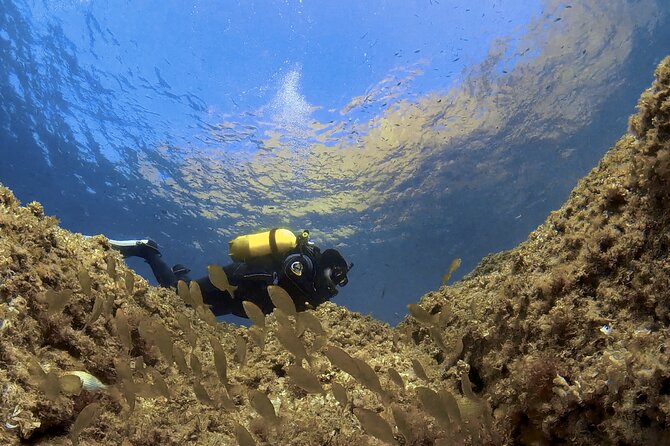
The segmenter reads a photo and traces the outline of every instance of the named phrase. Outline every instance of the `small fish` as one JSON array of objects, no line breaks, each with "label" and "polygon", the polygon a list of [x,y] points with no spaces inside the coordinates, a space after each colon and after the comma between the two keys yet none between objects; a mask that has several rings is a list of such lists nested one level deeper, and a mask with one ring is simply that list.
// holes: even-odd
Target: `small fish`
[{"label": "small fish", "polygon": [[116,280],[117,276],[116,267],[117,267],[117,263],[115,258],[109,255],[106,259],[106,269],[109,276],[114,280]]},{"label": "small fish", "polygon": [[275,412],[274,406],[266,394],[252,388],[249,392],[249,397],[250,403],[256,412],[269,422],[275,425],[278,421],[278,418]]},{"label": "small fish", "polygon": [[185,281],[181,280],[179,280],[177,286],[177,288],[178,294],[187,305],[189,305],[193,306],[193,301],[191,298],[188,286]]},{"label": "small fish", "polygon": [[83,371],[70,371],[65,373],[64,372],[64,376],[72,376],[78,378],[81,382],[81,388],[88,391],[94,391],[103,390],[107,388],[108,386],[101,382],[98,378],[91,374],[87,372]]},{"label": "small fish", "polygon": [[260,328],[265,329],[265,316],[261,309],[257,305],[250,301],[243,301],[243,305],[245,312],[249,318],[254,324]]},{"label": "small fish", "polygon": [[443,389],[438,392],[444,406],[447,410],[450,419],[457,425],[462,425],[463,422],[458,404],[456,400],[452,394],[446,389]]},{"label": "small fish", "polygon": [[412,361],[412,366],[413,370],[417,377],[425,381],[429,381],[429,379],[426,374],[424,367],[418,359],[412,358],[411,363]]},{"label": "small fish", "polygon": [[304,346],[291,327],[283,325],[279,325],[276,331],[277,338],[280,342],[296,359],[300,363],[304,359],[310,362],[310,359],[306,351]]},{"label": "small fish", "polygon": [[432,326],[435,322],[433,316],[420,306],[416,304],[408,304],[407,307],[411,316],[415,318],[419,322],[424,325],[428,326]]},{"label": "small fish", "polygon": [[386,443],[394,445],[397,444],[393,435],[393,431],[387,422],[380,415],[373,411],[362,408],[354,408],[354,414],[367,434],[372,436]]},{"label": "small fish", "polygon": [[205,389],[200,382],[196,379],[193,383],[194,392],[197,398],[202,404],[209,405],[214,405],[213,401]]},{"label": "small fish", "polygon": [[171,397],[168,386],[163,378],[160,373],[156,370],[152,368],[150,371],[152,378],[154,387],[158,393],[164,397],[169,400]]},{"label": "small fish", "polygon": [[231,411],[236,410],[236,407],[227,390],[224,386],[220,390],[218,394],[219,398],[218,399],[222,407],[226,410]]},{"label": "small fish", "polygon": [[322,336],[327,334],[318,318],[315,316],[313,311],[303,311],[298,313],[297,320],[297,324],[298,328],[297,331],[300,335],[306,329],[312,331],[316,336]]},{"label": "small fish", "polygon": [[290,296],[284,289],[279,286],[273,285],[269,285],[267,288],[268,293],[272,302],[275,307],[280,309],[288,316],[296,317],[296,308],[293,300]]},{"label": "small fish", "polygon": [[392,382],[402,389],[404,390],[405,388],[405,384],[401,376],[394,368],[390,367],[387,371],[388,375]]},{"label": "small fish", "polygon": [[121,381],[126,380],[132,380],[132,373],[129,362],[126,358],[120,357],[118,358],[114,358],[114,363],[115,369],[117,376]]},{"label": "small fish", "polygon": [[93,324],[99,318],[102,313],[105,299],[102,295],[98,295],[95,300],[91,315],[85,324],[85,327]]},{"label": "small fish", "polygon": [[126,350],[126,354],[132,350],[132,346],[131,335],[128,320],[123,309],[118,307],[114,321],[117,334],[121,343]]},{"label": "small fish", "polygon": [[71,395],[79,395],[82,389],[82,380],[78,376],[66,374],[60,377],[59,381],[59,385],[62,392]]},{"label": "small fish", "polygon": [[368,363],[361,359],[356,358],[352,358],[356,365],[358,372],[354,377],[369,389],[373,391],[383,399],[388,398],[382,387],[378,375]]},{"label": "small fish", "polygon": [[191,299],[194,307],[199,307],[203,305],[203,299],[201,290],[199,284],[195,281],[192,280],[189,285],[189,290]]},{"label": "small fish", "polygon": [[111,317],[115,299],[115,295],[113,294],[109,294],[103,299],[102,308],[101,314],[105,315],[107,317]]},{"label": "small fish", "polygon": [[290,320],[285,312],[279,308],[275,308],[272,313],[275,317],[279,326],[293,327]]},{"label": "small fish", "polygon": [[91,293],[91,279],[87,271],[86,271],[82,269],[77,273],[78,280],[84,294],[90,297]]},{"label": "small fish", "polygon": [[170,331],[160,322],[153,323],[153,337],[158,346],[161,353],[169,366],[174,362],[173,355],[173,346],[174,342],[171,335]]},{"label": "small fish", "polygon": [[124,396],[129,407],[129,411],[132,413],[134,410],[136,398],[137,388],[135,384],[132,379],[122,380],[121,391]]},{"label": "small fish", "polygon": [[311,350],[312,352],[316,352],[321,351],[328,341],[328,337],[324,334],[325,335],[320,335],[316,337],[311,346]]},{"label": "small fish", "polygon": [[410,418],[408,414],[397,405],[392,406],[392,412],[395,423],[398,428],[399,432],[405,437],[406,443],[404,444],[414,444],[414,430],[410,422]]},{"label": "small fish", "polygon": [[49,400],[55,401],[58,397],[60,393],[61,389],[60,381],[58,376],[53,369],[43,375],[43,379],[38,383],[40,389],[45,395]]},{"label": "small fish", "polygon": [[459,337],[456,342],[456,344],[454,354],[456,358],[460,357],[463,351],[464,346],[463,343],[462,337]]},{"label": "small fish", "polygon": [[358,373],[358,367],[356,363],[350,355],[340,348],[332,345],[327,347],[325,354],[333,366],[337,367],[343,371],[355,378]]},{"label": "small fish", "polygon": [[448,270],[442,278],[442,285],[446,285],[452,274],[455,270],[459,268],[461,264],[461,259],[459,258],[455,258],[457,259],[452,260],[448,269]]},{"label": "small fish", "polygon": [[249,335],[259,348],[263,351],[265,344],[265,339],[266,333],[264,329],[257,326],[253,326],[248,331]]},{"label": "small fish", "polygon": [[439,422],[447,431],[451,431],[451,421],[448,415],[448,411],[444,406],[441,399],[437,393],[431,389],[424,387],[417,387],[416,390],[420,400],[425,410]]},{"label": "small fish", "polygon": [[141,337],[149,344],[153,344],[154,342],[153,328],[150,320],[146,319],[142,319],[138,326],[138,331]]},{"label": "small fish", "polygon": [[439,329],[436,327],[430,327],[430,335],[433,340],[442,351],[446,353],[447,349]]},{"label": "small fish", "polygon": [[125,287],[128,295],[131,296],[133,295],[135,281],[135,277],[133,272],[129,270],[128,270],[125,275]]},{"label": "small fish", "polygon": [[236,351],[235,356],[241,367],[245,365],[246,360],[247,346],[247,341],[243,337],[238,335],[236,338]]},{"label": "small fish", "polygon": [[220,381],[224,386],[228,386],[227,373],[227,362],[225,354],[220,342],[217,338],[211,336],[209,340],[210,341],[210,345],[213,351],[215,365],[218,376]]},{"label": "small fish", "polygon": [[436,321],[439,326],[441,326],[448,322],[453,315],[453,306],[447,302],[440,310],[438,314],[434,315],[437,321]]},{"label": "small fish", "polygon": [[78,444],[78,438],[82,430],[92,424],[98,417],[100,410],[100,403],[91,403],[84,407],[78,415],[75,421],[71,427],[69,435],[71,440],[74,445]]},{"label": "small fish", "polygon": [[313,373],[296,364],[294,364],[288,367],[287,372],[288,375],[296,385],[300,387],[309,393],[315,393],[324,394],[325,392],[318,378]]},{"label": "small fish", "polygon": [[346,390],[342,385],[334,381],[331,385],[331,390],[335,399],[341,406],[345,407],[348,403],[348,398]]},{"label": "small fish", "polygon": [[247,429],[238,422],[234,422],[235,426],[235,436],[239,445],[240,446],[256,446],[256,442],[254,440],[252,436]]},{"label": "small fish", "polygon": [[187,374],[189,371],[185,358],[184,351],[175,344],[173,347],[173,352],[174,362],[176,363],[179,370],[183,374]]},{"label": "small fish", "polygon": [[195,311],[196,313],[202,321],[215,328],[218,324],[215,316],[211,310],[207,305],[196,306]]},{"label": "small fish", "polygon": [[195,377],[198,378],[202,376],[202,367],[200,362],[196,354],[195,353],[191,353],[190,364],[191,370],[192,370]]},{"label": "small fish", "polygon": [[177,313],[177,320],[180,327],[184,333],[184,335],[192,348],[196,348],[197,340],[197,336],[192,328],[189,320],[187,316],[183,313]]},{"label": "small fish", "polygon": [[230,296],[234,298],[234,293],[238,287],[230,284],[226,274],[222,267],[218,265],[208,265],[208,274],[210,282],[218,289],[225,292],[227,291],[230,295]]}]

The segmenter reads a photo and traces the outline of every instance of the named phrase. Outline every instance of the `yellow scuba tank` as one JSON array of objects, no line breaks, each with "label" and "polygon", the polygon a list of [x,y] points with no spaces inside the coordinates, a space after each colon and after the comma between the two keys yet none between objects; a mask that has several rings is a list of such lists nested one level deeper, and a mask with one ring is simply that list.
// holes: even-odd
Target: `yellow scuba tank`
[{"label": "yellow scuba tank", "polygon": [[[298,238],[292,231],[282,228],[273,228],[272,230],[251,234],[239,236],[229,242],[229,254],[234,261],[241,262],[245,262],[251,259],[269,255],[275,255],[284,253],[297,247],[298,242]],[[306,236],[302,233],[301,237]]]}]

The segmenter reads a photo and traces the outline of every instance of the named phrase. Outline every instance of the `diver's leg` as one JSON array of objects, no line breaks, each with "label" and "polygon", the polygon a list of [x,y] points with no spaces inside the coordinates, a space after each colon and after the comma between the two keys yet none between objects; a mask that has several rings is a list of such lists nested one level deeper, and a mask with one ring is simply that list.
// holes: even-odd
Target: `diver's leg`
[{"label": "diver's leg", "polygon": [[178,275],[185,276],[183,270],[173,271],[163,260],[157,244],[152,240],[148,239],[142,240],[114,240],[110,239],[109,241],[112,247],[117,250],[125,257],[141,257],[149,264],[156,279],[161,286],[166,287],[173,287],[177,285]]},{"label": "diver's leg", "polygon": [[151,253],[144,258],[146,263],[148,263],[151,268],[154,275],[159,284],[164,287],[177,287],[178,277],[162,258],[160,253]]},{"label": "diver's leg", "polygon": [[151,239],[137,240],[115,240],[109,239],[111,246],[122,254],[124,258],[127,257],[131,257],[135,256],[145,258],[152,253],[161,255],[160,254],[157,243]]}]

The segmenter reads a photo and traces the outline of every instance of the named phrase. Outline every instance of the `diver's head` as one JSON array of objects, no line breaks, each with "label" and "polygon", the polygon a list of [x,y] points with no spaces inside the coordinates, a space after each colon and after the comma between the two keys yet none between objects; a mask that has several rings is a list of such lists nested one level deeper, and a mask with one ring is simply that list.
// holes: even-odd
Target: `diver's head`
[{"label": "diver's head", "polygon": [[317,272],[316,284],[319,291],[327,291],[331,298],[338,293],[336,286],[344,287],[348,282],[347,274],[353,265],[349,265],[338,251],[334,249],[326,249],[321,255]]}]

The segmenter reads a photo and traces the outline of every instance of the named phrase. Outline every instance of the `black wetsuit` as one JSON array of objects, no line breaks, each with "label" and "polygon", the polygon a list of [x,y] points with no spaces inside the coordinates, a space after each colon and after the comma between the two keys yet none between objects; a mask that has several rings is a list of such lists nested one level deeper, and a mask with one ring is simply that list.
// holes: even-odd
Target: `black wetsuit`
[{"label": "black wetsuit", "polygon": [[[310,306],[315,307],[333,297],[337,292],[321,280],[319,262],[321,255],[320,249],[314,245],[304,245],[277,258],[268,256],[251,262],[236,262],[222,267],[230,284],[238,287],[232,297],[229,292],[216,289],[207,276],[196,279],[202,292],[204,304],[210,305],[214,315],[233,314],[243,317],[247,317],[241,301],[248,300],[258,305],[267,315],[274,308],[267,291],[267,285],[278,285],[285,289],[293,299],[298,310],[303,310]],[[183,268],[181,273],[178,268],[176,273],[164,262],[160,254],[151,252],[145,258],[160,285],[166,287],[176,287],[178,280],[184,280],[187,284],[191,280],[188,275],[188,270]]]}]

